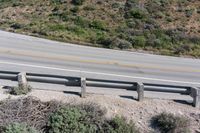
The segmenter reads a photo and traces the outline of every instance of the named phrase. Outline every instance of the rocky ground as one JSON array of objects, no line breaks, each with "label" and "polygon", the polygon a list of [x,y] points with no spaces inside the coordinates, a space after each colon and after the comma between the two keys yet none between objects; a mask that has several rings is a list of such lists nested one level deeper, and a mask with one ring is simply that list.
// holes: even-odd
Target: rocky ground
[{"label": "rocky ground", "polygon": [[[191,106],[191,105],[181,102],[176,102],[172,100],[157,99],[153,99],[147,98],[142,102],[137,102],[136,100],[125,98],[121,98],[117,96],[106,95],[98,94],[90,94],[85,98],[80,98],[78,95],[74,94],[69,94],[61,92],[50,91],[38,90],[33,90],[32,92],[27,95],[29,96],[33,96],[45,101],[55,100],[67,103],[79,104],[80,103],[96,103],[107,109],[107,117],[109,118],[114,116],[115,115],[121,115],[125,117],[129,120],[133,120],[142,132],[149,132],[153,131],[153,129],[150,125],[150,121],[152,117],[153,116],[158,114],[159,113],[164,112],[171,113],[182,116],[186,117],[191,120],[191,128],[192,132],[196,133],[200,133],[200,110]],[[0,89],[0,100],[2,100],[8,98],[17,98],[22,96],[12,96],[6,93],[4,89]]]}]

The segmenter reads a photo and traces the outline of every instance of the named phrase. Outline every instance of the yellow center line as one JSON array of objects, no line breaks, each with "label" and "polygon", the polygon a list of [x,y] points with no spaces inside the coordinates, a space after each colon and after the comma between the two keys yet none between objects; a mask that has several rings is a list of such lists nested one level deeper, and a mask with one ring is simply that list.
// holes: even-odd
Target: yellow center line
[{"label": "yellow center line", "polygon": [[9,48],[0,48],[0,53],[14,55],[29,57],[39,58],[46,59],[54,60],[67,61],[77,62],[84,63],[98,64],[103,65],[112,65],[129,68],[150,69],[158,70],[163,71],[180,72],[195,72],[199,73],[200,71],[200,69],[196,69],[187,67],[176,67],[170,68],[172,67],[161,66],[149,64],[129,64],[121,62],[115,60],[111,61],[103,60],[96,60],[92,59],[88,60],[86,59],[82,59],[81,57],[66,55],[60,55],[52,53],[51,54],[42,52],[37,52],[21,50],[17,50]]}]

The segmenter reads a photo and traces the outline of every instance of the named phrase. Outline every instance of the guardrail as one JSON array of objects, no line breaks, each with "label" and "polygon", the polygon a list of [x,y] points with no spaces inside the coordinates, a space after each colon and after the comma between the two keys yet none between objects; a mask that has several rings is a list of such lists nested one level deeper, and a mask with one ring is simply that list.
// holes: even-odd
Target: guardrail
[{"label": "guardrail", "polygon": [[124,89],[128,90],[137,91],[138,97],[138,101],[142,101],[144,98],[144,91],[164,92],[171,93],[177,93],[185,95],[190,95],[193,99],[193,106],[196,107],[200,107],[200,89],[196,87],[188,86],[169,85],[165,84],[156,84],[133,82],[120,81],[112,80],[96,79],[92,78],[78,77],[62,76],[58,75],[44,74],[31,73],[19,72],[4,71],[0,71],[0,79],[8,80],[17,81],[19,86],[23,86],[28,84],[28,82],[49,83],[54,84],[58,84],[75,87],[81,87],[81,91],[80,94],[82,98],[86,97],[86,87],[99,87]]}]

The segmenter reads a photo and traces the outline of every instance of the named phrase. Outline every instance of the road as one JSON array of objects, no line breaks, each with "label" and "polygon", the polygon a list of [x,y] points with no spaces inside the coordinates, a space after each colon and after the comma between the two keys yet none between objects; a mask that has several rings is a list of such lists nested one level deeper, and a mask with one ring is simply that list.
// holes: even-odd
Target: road
[{"label": "road", "polygon": [[184,58],[172,57],[148,54],[133,52],[114,50],[90,47],[71,44],[53,41],[22,35],[7,32],[3,31],[0,31],[0,70],[22,71],[31,72],[49,73],[62,75],[81,76],[97,78],[108,79],[124,80],[139,81],[148,82],[178,84],[184,84],[196,86],[200,86],[200,60],[196,59]]}]

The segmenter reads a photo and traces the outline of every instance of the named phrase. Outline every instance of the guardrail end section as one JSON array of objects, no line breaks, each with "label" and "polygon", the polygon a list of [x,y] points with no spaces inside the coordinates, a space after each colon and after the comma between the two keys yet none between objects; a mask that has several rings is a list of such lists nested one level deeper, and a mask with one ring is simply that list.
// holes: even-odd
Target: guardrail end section
[{"label": "guardrail end section", "polygon": [[81,79],[81,97],[84,98],[86,97],[86,79],[87,78],[83,77]]},{"label": "guardrail end section", "polygon": [[27,81],[26,74],[25,72],[22,72],[17,75],[18,83],[19,86],[24,87],[28,85]]},{"label": "guardrail end section", "polygon": [[138,101],[143,101],[144,99],[144,87],[143,83],[137,83],[137,89],[138,97]]},{"label": "guardrail end section", "polygon": [[190,95],[193,99],[193,106],[199,108],[200,108],[200,89],[196,88],[197,87],[192,87],[191,90],[191,94]]}]

